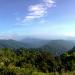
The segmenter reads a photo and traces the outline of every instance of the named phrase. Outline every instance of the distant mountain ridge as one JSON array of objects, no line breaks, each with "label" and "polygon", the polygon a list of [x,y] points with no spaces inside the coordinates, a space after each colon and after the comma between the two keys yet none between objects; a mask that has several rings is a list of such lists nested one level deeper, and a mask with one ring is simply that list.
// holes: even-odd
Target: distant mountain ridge
[{"label": "distant mountain ridge", "polygon": [[21,42],[15,40],[9,39],[11,40],[0,40],[0,48],[22,48],[20,47],[26,48],[27,46],[28,45]]},{"label": "distant mountain ridge", "polygon": [[75,42],[74,41],[62,40],[51,40],[50,42],[42,47],[43,50],[47,50],[51,52],[51,53],[55,55],[59,55],[65,52],[70,50],[71,49],[75,46]]},{"label": "distant mountain ridge", "polygon": [[11,40],[0,40],[0,48],[40,48],[40,50],[47,50],[51,53],[55,55],[59,55],[65,52],[70,50],[75,46],[75,42],[74,41],[62,40],[47,40],[35,39],[31,39],[27,38],[29,39],[25,39],[18,41],[10,39]]},{"label": "distant mountain ridge", "polygon": [[30,48],[37,48],[41,47],[45,45],[49,42],[49,40],[45,40],[36,38],[25,38],[21,40],[21,42],[26,43],[28,44]]}]

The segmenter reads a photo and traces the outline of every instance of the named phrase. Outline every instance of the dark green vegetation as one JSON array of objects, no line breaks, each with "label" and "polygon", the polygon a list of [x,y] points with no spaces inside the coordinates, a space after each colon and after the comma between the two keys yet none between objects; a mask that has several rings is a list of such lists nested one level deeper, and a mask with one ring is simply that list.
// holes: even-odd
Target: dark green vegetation
[{"label": "dark green vegetation", "polygon": [[[64,72],[71,72],[68,74],[63,73],[65,74],[63,75],[69,75],[73,71],[75,71],[75,46],[73,49],[68,52],[65,53],[59,56],[56,56],[56,57],[49,53],[50,52],[39,50],[41,49],[33,49],[35,48],[31,49],[21,48],[17,49],[5,48],[1,48],[0,51],[0,75],[56,75],[56,73],[59,73],[61,75],[63,71]],[[75,73],[73,74],[74,75],[75,75]]]}]

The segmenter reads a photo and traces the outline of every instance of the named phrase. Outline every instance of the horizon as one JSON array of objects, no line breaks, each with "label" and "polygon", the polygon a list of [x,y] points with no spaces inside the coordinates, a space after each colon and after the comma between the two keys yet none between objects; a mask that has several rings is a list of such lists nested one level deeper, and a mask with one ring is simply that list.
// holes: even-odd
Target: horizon
[{"label": "horizon", "polygon": [[74,11],[75,4],[75,0],[60,0],[62,1],[58,0],[36,0],[38,1],[32,0],[31,1],[25,0],[0,0],[0,8],[1,6],[0,15],[0,39],[20,39],[28,37],[38,38],[47,39],[64,39],[73,38],[74,40],[75,34],[75,9]]}]

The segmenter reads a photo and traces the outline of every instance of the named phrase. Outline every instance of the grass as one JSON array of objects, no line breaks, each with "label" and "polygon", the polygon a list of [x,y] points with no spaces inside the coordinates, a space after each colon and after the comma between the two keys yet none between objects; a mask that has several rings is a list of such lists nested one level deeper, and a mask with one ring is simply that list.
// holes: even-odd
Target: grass
[{"label": "grass", "polygon": [[[48,73],[38,72],[38,71],[31,68],[29,69],[30,68],[26,68],[14,67],[16,66],[11,67],[9,66],[6,70],[10,72],[16,73],[16,75],[75,75],[75,71],[69,72],[71,71],[59,73],[58,72],[54,72]],[[0,74],[0,75],[4,75],[5,74]]]},{"label": "grass", "polygon": [[71,72],[69,72],[57,73],[58,72],[54,73],[47,73],[37,72],[33,72],[32,75],[75,75],[75,71]]}]

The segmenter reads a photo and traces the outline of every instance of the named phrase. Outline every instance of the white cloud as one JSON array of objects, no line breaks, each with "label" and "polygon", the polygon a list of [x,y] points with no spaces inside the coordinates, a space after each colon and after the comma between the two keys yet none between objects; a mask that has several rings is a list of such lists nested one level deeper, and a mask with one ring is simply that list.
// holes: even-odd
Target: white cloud
[{"label": "white cloud", "polygon": [[54,0],[43,0],[42,3],[41,3],[34,5],[30,5],[28,8],[28,12],[29,12],[27,16],[25,16],[24,21],[27,20],[31,20],[43,17],[45,16],[46,13],[47,15],[47,9],[53,7],[55,2]]},{"label": "white cloud", "polygon": [[28,8],[29,14],[26,16],[25,17],[26,20],[31,20],[37,18],[43,17],[46,12],[45,10],[46,10],[43,5],[44,4],[36,4],[38,5],[33,5],[29,6],[29,10]]},{"label": "white cloud", "polygon": [[47,7],[52,7],[54,5],[55,1],[53,0],[43,0],[43,1]]},{"label": "white cloud", "polygon": [[[23,26],[28,25],[26,23],[28,20],[28,23],[32,21],[33,20],[40,18],[41,18],[47,15],[48,11],[49,8],[50,10],[50,8],[55,6],[55,1],[53,0],[42,0],[42,2],[41,3],[28,6],[28,14],[26,16],[25,15],[23,19],[18,17],[16,19],[17,23],[14,25],[18,25],[21,26],[19,25]],[[43,20],[40,20],[39,23],[45,23],[47,21]]]}]

